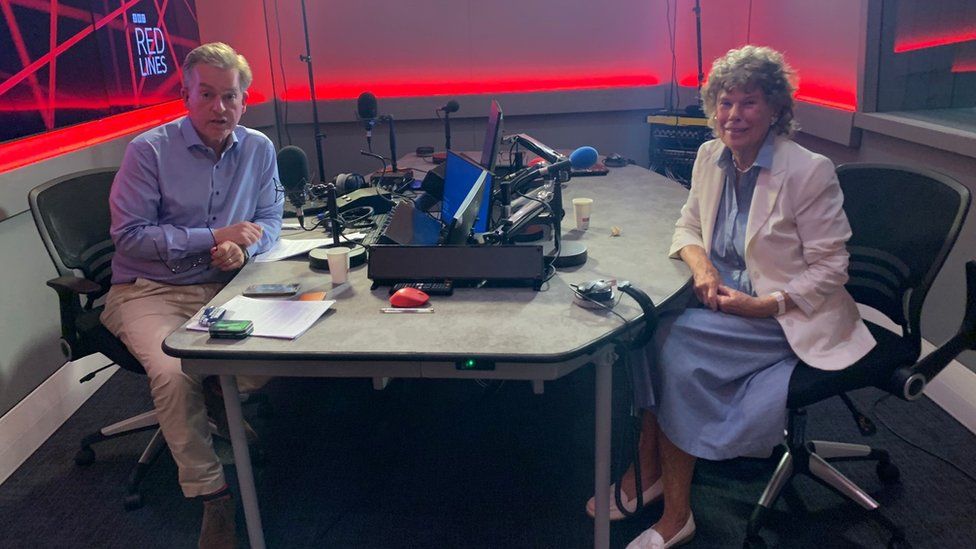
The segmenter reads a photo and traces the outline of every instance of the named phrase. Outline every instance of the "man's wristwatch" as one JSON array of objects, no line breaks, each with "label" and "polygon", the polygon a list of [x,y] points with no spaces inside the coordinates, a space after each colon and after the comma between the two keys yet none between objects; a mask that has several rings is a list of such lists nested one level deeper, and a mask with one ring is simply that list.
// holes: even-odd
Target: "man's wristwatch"
[{"label": "man's wristwatch", "polygon": [[786,313],[786,299],[785,294],[781,291],[775,291],[770,294],[777,302],[777,311],[776,316],[780,316]]},{"label": "man's wristwatch", "polygon": [[243,258],[242,266],[246,264],[249,260],[250,256],[248,249],[246,246],[241,246],[241,247],[243,254],[244,260]]}]

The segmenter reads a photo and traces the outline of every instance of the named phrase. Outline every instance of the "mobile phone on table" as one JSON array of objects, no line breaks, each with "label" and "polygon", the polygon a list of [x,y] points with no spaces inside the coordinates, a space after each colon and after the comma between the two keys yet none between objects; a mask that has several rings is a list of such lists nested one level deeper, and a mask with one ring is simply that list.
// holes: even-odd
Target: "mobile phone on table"
[{"label": "mobile phone on table", "polygon": [[291,296],[296,294],[300,288],[300,284],[294,283],[292,284],[254,284],[249,286],[244,290],[243,295],[250,297],[272,297]]},{"label": "mobile phone on table", "polygon": [[211,337],[215,338],[242,339],[248,337],[253,331],[253,323],[249,320],[218,320],[210,325],[208,329]]}]

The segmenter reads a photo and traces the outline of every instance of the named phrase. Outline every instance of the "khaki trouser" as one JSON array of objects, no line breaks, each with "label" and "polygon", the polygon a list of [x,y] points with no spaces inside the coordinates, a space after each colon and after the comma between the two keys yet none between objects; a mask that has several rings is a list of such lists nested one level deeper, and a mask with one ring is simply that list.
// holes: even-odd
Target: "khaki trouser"
[{"label": "khaki trouser", "polygon": [[[217,294],[223,285],[218,283],[178,286],[163,284],[140,278],[133,283],[113,285],[106,297],[106,306],[100,318],[107,329],[121,339],[146,370],[160,427],[179,471],[179,481],[186,498],[214,493],[225,485],[223,469],[214,451],[203,394],[202,377],[183,373],[179,359],[165,354],[161,348],[164,338],[179,328]],[[238,384],[242,391],[252,390],[261,386],[268,378],[238,378]]]}]

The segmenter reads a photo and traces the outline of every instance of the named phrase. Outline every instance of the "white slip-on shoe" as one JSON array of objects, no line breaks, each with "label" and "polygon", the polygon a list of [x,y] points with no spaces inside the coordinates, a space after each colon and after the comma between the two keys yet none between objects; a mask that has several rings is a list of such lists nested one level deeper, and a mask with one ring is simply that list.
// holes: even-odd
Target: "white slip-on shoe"
[{"label": "white slip-on shoe", "polygon": [[[663,493],[663,485],[660,477],[656,482],[653,483],[643,491],[642,496],[643,506],[646,506],[662,497]],[[609,520],[613,521],[627,518],[617,506],[615,494],[616,486],[611,484],[610,491],[610,501]],[[637,498],[625,499],[627,494],[621,493],[622,498],[622,503],[625,509],[632,514],[637,511]],[[595,498],[591,496],[586,505],[586,511],[589,516],[595,518]]]},{"label": "white slip-on shoe", "polygon": [[670,540],[665,541],[659,532],[650,527],[628,544],[626,549],[666,549],[679,546],[690,541],[694,536],[696,528],[693,516],[691,513],[686,522],[679,532],[673,536]]}]

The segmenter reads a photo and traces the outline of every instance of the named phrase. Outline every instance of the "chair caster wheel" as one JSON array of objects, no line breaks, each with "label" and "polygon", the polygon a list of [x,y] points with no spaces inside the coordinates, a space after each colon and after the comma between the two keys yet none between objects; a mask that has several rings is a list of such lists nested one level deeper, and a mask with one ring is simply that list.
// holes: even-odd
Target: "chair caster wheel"
[{"label": "chair caster wheel", "polygon": [[879,461],[876,467],[876,471],[877,475],[882,482],[886,484],[896,483],[900,477],[900,469],[890,461]]},{"label": "chair caster wheel", "polygon": [[95,453],[90,447],[86,447],[81,449],[75,454],[74,461],[76,465],[81,466],[88,466],[95,462]]},{"label": "chair caster wheel", "polygon": [[761,536],[756,535],[746,537],[743,543],[743,549],[766,549],[767,545]]},{"label": "chair caster wheel", "polygon": [[126,494],[124,498],[124,507],[126,511],[132,511],[141,508],[143,505],[143,498],[139,492]]}]

